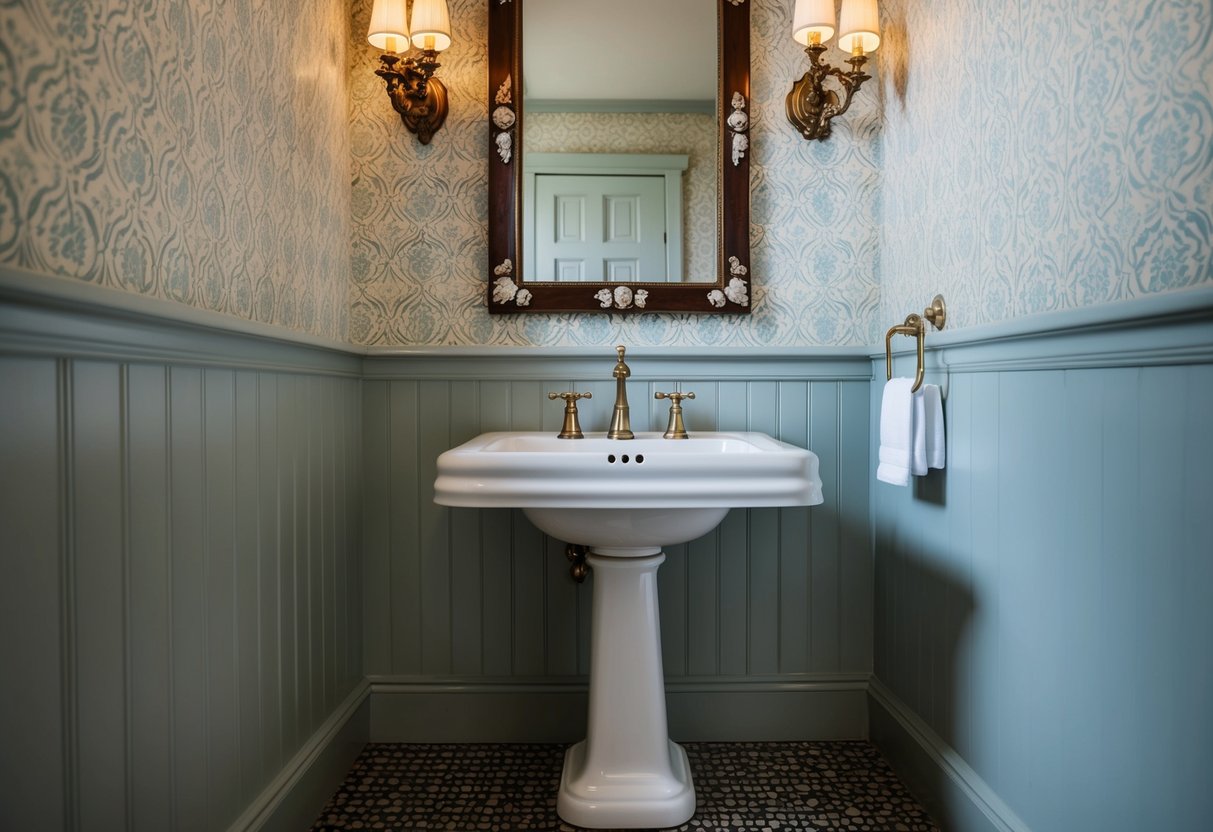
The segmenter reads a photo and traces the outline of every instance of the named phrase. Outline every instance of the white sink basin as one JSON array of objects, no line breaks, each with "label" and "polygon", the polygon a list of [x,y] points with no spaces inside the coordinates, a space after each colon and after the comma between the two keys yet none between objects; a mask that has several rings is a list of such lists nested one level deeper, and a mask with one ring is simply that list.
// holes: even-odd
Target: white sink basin
[{"label": "white sink basin", "polygon": [[756,432],[699,433],[686,440],[665,440],[656,432],[639,432],[634,440],[610,440],[600,434],[573,441],[542,432],[487,432],[439,456],[435,501],[442,505],[484,507],[585,507],[602,508],[813,505],[822,501],[815,454]]},{"label": "white sink basin", "polygon": [[682,825],[695,812],[695,794],[684,750],[668,739],[660,645],[656,571],[665,558],[660,547],[698,538],[716,526],[732,507],[807,506],[823,502],[815,454],[755,432],[698,433],[685,440],[666,440],[658,433],[638,433],[633,440],[610,440],[600,433],[578,440],[559,439],[549,432],[486,433],[438,457],[435,502],[449,507],[520,508],[540,530],[564,542],[587,545],[594,576],[588,738],[567,750],[557,802],[558,815],[574,825],[592,828],[650,828]]},{"label": "white sink basin", "polygon": [[823,501],[815,454],[756,432],[699,433],[686,440],[665,440],[659,432],[639,433],[634,440],[608,440],[603,434],[570,441],[543,432],[501,432],[484,434],[439,456],[434,501],[448,506],[521,508],[539,529],[564,542],[589,545],[601,554],[647,556],[659,547],[693,540],[712,530],[732,507],[811,505]]}]

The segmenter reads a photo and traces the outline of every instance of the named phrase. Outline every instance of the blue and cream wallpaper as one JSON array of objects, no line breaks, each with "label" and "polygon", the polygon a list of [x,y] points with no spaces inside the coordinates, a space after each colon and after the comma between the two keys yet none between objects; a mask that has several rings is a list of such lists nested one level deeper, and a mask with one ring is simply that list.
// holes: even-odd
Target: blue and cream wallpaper
[{"label": "blue and cream wallpaper", "polygon": [[347,335],[349,268],[349,165],[345,53],[350,14],[344,0],[238,0],[107,2],[76,0],[15,0],[0,7],[0,263],[163,299],[333,339]]},{"label": "blue and cream wallpaper", "polygon": [[880,221],[882,321],[892,322],[923,307],[936,292],[943,292],[949,304],[949,329],[1193,287],[1213,280],[1213,8],[1207,0],[1042,0],[1014,3],[985,3],[974,0],[885,0],[881,74],[885,100]]},{"label": "blue and cream wallpaper", "polygon": [[628,318],[599,315],[488,316],[483,308],[487,270],[487,18],[485,0],[449,0],[455,45],[442,54],[441,74],[450,89],[450,116],[428,148],[405,133],[374,72],[378,54],[365,40],[371,0],[355,0],[350,45],[351,148],[353,156],[353,244],[350,337],[357,343],[380,346],[455,345],[659,345],[786,346],[867,344],[875,339],[879,298],[877,213],[880,157],[878,96],[869,93],[856,102],[830,143],[806,143],[785,123],[784,98],[808,60],[790,36],[792,2],[751,1],[752,75],[751,132],[753,313],[747,317],[644,315]]},{"label": "blue and cream wallpaper", "polygon": [[383,346],[478,345],[806,346],[875,344],[886,327],[942,291],[949,301],[951,326],[968,326],[1213,283],[1213,8],[1204,0],[998,2],[885,0],[878,71],[826,143],[802,141],[784,121],[784,97],[807,59],[790,37],[791,0],[748,0],[752,23],[752,313],[749,317],[556,315],[491,318],[485,311],[487,17],[484,0],[450,0],[455,42],[439,71],[452,91],[449,122],[427,148],[405,133],[373,73],[377,53],[364,41],[371,0],[233,0],[226,2],[11,0],[0,7],[0,262],[357,344]]}]

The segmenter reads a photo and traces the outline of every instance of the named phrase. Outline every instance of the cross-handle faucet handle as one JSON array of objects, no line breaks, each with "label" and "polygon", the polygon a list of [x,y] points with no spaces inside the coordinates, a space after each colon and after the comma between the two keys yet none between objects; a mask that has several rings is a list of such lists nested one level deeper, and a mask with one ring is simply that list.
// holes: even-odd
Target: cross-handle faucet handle
[{"label": "cross-handle faucet handle", "polygon": [[668,399],[671,403],[667,428],[663,435],[664,439],[688,439],[689,436],[685,428],[683,420],[682,402],[685,398],[693,400],[696,395],[692,392],[655,392],[655,400]]},{"label": "cross-handle faucet handle", "polygon": [[561,431],[557,436],[561,439],[583,439],[584,435],[579,425],[578,412],[576,402],[580,399],[592,399],[592,393],[588,391],[584,393],[570,392],[548,392],[548,399],[553,400],[560,398],[565,401],[564,420]]}]

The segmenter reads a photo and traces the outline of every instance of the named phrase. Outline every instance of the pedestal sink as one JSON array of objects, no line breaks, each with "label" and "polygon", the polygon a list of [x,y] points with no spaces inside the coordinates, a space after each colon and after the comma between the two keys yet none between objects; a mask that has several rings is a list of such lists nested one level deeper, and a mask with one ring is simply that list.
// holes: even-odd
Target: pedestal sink
[{"label": "pedestal sink", "polygon": [[814,505],[823,502],[816,455],[755,432],[699,433],[686,440],[664,440],[659,433],[637,433],[635,440],[609,440],[600,434],[564,441],[549,433],[501,432],[484,434],[439,456],[434,501],[446,506],[519,508],[543,532],[562,541],[587,545],[594,577],[588,736],[567,751],[557,803],[558,814],[572,825],[593,828],[645,828],[677,826],[690,818],[695,810],[695,793],[685,751],[668,738],[660,644],[656,572],[665,557],[660,547],[690,541],[712,530],[733,507]]}]

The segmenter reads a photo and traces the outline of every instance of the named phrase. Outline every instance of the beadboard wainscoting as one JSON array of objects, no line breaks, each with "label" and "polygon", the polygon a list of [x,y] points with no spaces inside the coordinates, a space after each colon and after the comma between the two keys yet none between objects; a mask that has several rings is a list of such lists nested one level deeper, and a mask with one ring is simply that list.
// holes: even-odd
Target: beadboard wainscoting
[{"label": "beadboard wainscoting", "polygon": [[[27,303],[9,282],[0,298],[0,628],[0,732],[5,746],[0,774],[0,827],[7,829],[304,829],[367,738],[360,637],[361,430],[359,362],[355,356],[74,302]],[[313,793],[290,805],[291,786],[298,782]]]},{"label": "beadboard wainscoting", "polygon": [[[365,668],[372,683],[371,736],[378,741],[577,740],[584,730],[592,574],[581,586],[571,580],[562,541],[546,538],[517,510],[449,509],[432,503],[437,455],[485,430],[560,430],[563,403],[546,399],[549,391],[591,391],[594,398],[580,403],[583,430],[605,431],[614,404],[613,349],[439,350],[366,359],[363,404],[365,493],[364,604]],[[688,544],[668,547],[659,575],[662,646],[672,737],[684,740],[866,737],[866,690],[872,664],[868,416],[871,367],[865,352],[847,349],[745,353],[641,349],[628,352],[633,430],[664,430],[668,405],[652,395],[681,381],[697,398],[683,404],[688,431],[757,430],[813,450],[820,458],[825,503],[815,507],[733,510],[715,532]]]},{"label": "beadboard wainscoting", "polygon": [[[944,385],[948,465],[906,488],[873,483],[876,678],[872,685],[872,734],[944,828],[969,830],[1204,829],[1213,813],[1208,777],[1213,768],[1213,509],[1213,291],[1197,290],[1079,312],[1040,316],[1039,321],[929,335],[928,380]],[[879,413],[881,384],[872,384],[872,417]],[[913,357],[898,358],[900,374],[913,373]]]}]

